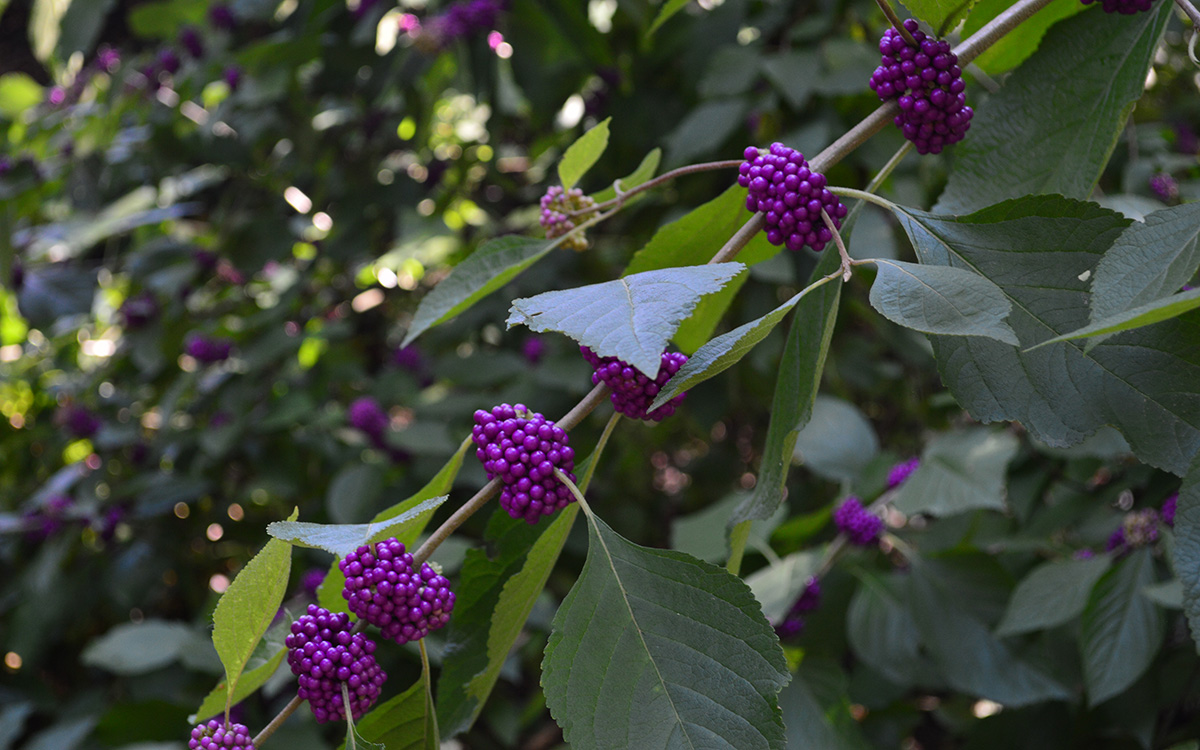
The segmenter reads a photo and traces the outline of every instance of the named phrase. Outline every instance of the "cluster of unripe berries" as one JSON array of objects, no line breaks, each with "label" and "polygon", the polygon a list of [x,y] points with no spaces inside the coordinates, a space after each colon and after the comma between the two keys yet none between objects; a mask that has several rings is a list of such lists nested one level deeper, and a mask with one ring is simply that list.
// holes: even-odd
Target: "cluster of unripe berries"
[{"label": "cluster of unripe berries", "polygon": [[[556,185],[550,187],[540,201],[541,214],[539,219],[548,239],[553,239],[564,235],[576,228],[576,224],[572,217],[572,213],[576,214],[575,218],[586,220],[595,213],[588,211],[595,206],[595,202],[591,197],[586,195],[578,187],[565,190],[560,186]],[[589,244],[581,232],[566,239],[561,243],[565,247],[579,251],[585,250]]]},{"label": "cluster of unripe berries", "polygon": [[358,719],[378,698],[387,676],[374,659],[375,644],[363,634],[352,632],[353,624],[345,613],[333,613],[314,604],[309,606],[306,614],[295,621],[285,641],[288,651],[288,664],[299,683],[298,696],[308,702],[317,721],[322,723],[345,719],[346,704],[342,694],[342,685],[346,684],[352,716]]},{"label": "cluster of unripe berries", "polygon": [[875,544],[882,534],[884,526],[881,518],[867,511],[857,497],[850,496],[833,511],[833,519],[838,530],[846,535],[850,543],[859,546],[871,546]]},{"label": "cluster of unripe berries", "polygon": [[427,563],[423,563],[418,571],[414,569],[413,556],[405,551],[405,545],[393,537],[371,546],[365,544],[339,561],[339,567],[346,579],[343,595],[351,611],[367,622],[380,628],[382,636],[401,644],[424,638],[429,632],[445,625],[455,604],[455,595],[450,589],[448,580]]},{"label": "cluster of unripe berries", "polygon": [[685,397],[685,393],[680,394],[650,413],[648,408],[665,385],[678,371],[688,359],[685,354],[674,352],[663,352],[659,371],[653,380],[631,365],[616,357],[601,357],[585,346],[580,346],[584,358],[594,369],[592,380],[593,384],[605,383],[611,390],[610,400],[617,412],[631,418],[658,422],[672,415]]},{"label": "cluster of unripe berries", "polygon": [[777,142],[764,153],[753,147],[745,148],[744,161],[739,168],[738,184],[749,191],[745,206],[751,211],[762,212],[765,221],[767,238],[773,244],[796,252],[806,245],[819,252],[833,237],[833,233],[825,224],[821,215],[823,209],[838,229],[848,210],[827,188],[825,176],[810,169],[803,153]]},{"label": "cluster of unripe berries", "polygon": [[574,499],[570,489],[556,477],[554,470],[559,469],[574,481],[574,450],[569,446],[566,432],[539,413],[530,413],[523,404],[502,404],[489,411],[475,411],[472,438],[477,447],[476,455],[483,464],[489,479],[500,478],[503,484],[499,503],[513,517],[535,524],[542,516],[551,514],[569,504]]},{"label": "cluster of unripe berries", "polygon": [[930,38],[919,29],[916,20],[909,19],[903,24],[917,44],[912,46],[897,29],[889,28],[880,41],[881,64],[872,75],[869,85],[883,101],[896,100],[901,112],[893,119],[896,125],[921,154],[938,153],[946,146],[960,141],[970,127],[973,111],[965,102],[965,85],[957,59],[948,42]]}]

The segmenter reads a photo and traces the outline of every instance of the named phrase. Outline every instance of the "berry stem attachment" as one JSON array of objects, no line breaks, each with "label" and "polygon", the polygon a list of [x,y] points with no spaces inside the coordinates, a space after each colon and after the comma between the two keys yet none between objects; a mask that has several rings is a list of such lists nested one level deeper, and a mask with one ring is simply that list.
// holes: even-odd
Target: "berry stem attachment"
[{"label": "berry stem attachment", "polygon": [[586,214],[596,211],[602,211],[609,208],[622,206],[628,199],[637,194],[657,187],[678,177],[701,172],[732,168],[736,169],[742,162],[738,160],[725,160],[684,166],[672,170],[624,191],[614,182],[614,188],[617,193],[616,197],[583,210],[568,212],[569,217]]},{"label": "berry stem attachment", "polygon": [[898,17],[888,0],[876,0],[877,4],[892,25],[904,39],[907,44],[916,48],[917,43],[913,36],[905,27],[902,22]]},{"label": "berry stem attachment", "polygon": [[252,741],[255,748],[261,748],[263,744],[304,701],[298,695],[290,701]]},{"label": "berry stem attachment", "polygon": [[826,211],[823,208],[820,213],[823,221],[832,234],[841,259],[841,269],[843,282],[849,282],[852,277],[852,268],[853,262],[850,257],[837,227]]}]

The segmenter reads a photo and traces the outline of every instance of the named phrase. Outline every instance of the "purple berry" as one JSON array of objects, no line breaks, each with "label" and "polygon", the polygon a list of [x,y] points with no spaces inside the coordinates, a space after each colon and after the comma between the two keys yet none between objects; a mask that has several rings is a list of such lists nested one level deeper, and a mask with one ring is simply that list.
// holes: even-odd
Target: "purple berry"
[{"label": "purple berry", "polygon": [[1165,173],[1160,173],[1153,176],[1149,179],[1149,186],[1153,193],[1164,202],[1170,202],[1179,197],[1179,189],[1177,181],[1169,174]]},{"label": "purple berry", "polygon": [[1092,559],[1095,554],[1090,548],[1082,548],[1073,552],[1072,559],[1077,560],[1085,560]]},{"label": "purple berry", "polygon": [[92,411],[83,406],[76,404],[61,407],[55,419],[62,425],[71,436],[77,439],[85,439],[93,437],[101,428],[103,422]]},{"label": "purple berry", "polygon": [[897,487],[904,483],[920,466],[920,461],[919,457],[914,457],[903,462],[894,465],[889,471],[887,479],[887,488],[890,489]]},{"label": "purple berry", "polygon": [[545,354],[547,346],[544,340],[538,337],[529,337],[523,342],[521,348],[522,356],[531,364],[535,365],[539,363]]},{"label": "purple berry", "polygon": [[158,54],[156,60],[157,69],[173,75],[178,72],[181,66],[181,62],[177,54],[172,49],[163,49]]},{"label": "purple berry", "polygon": [[381,443],[390,423],[389,417],[377,400],[369,396],[363,396],[351,403],[347,410],[347,420],[349,424],[367,434],[375,443]]},{"label": "purple berry", "polygon": [[622,414],[633,419],[660,421],[672,415],[685,398],[686,393],[681,393],[649,414],[647,410],[662,389],[689,358],[681,353],[663,352],[659,371],[653,381],[631,365],[615,357],[599,357],[587,347],[581,345],[581,353],[595,371],[591,379],[594,384],[605,383],[612,391],[610,399],[615,409]]},{"label": "purple berry", "polygon": [[242,70],[237,66],[230,66],[225,68],[222,75],[223,80],[228,86],[231,91],[236,91],[239,87],[242,76]]},{"label": "purple berry", "polygon": [[145,327],[157,317],[159,310],[158,302],[152,293],[144,292],[138,295],[128,298],[124,301],[118,311],[122,319],[124,327],[128,330],[135,330]]},{"label": "purple berry", "polygon": [[1178,493],[1174,493],[1165,500],[1159,514],[1163,523],[1170,527],[1174,526],[1176,512],[1178,499]]},{"label": "purple berry", "polygon": [[[585,211],[595,205],[595,201],[576,187],[566,191],[559,185],[550,187],[540,201],[541,213],[539,221],[545,230],[547,239],[552,239],[565,235],[577,226],[568,213],[578,211]],[[564,240],[562,245],[577,251],[585,250],[588,245],[587,239],[580,233]],[[583,221],[589,219],[595,212],[589,212],[575,217]]]},{"label": "purple berry", "polygon": [[196,333],[191,333],[185,342],[185,353],[199,362],[207,364],[224,361],[231,356],[233,344],[229,339],[217,337],[210,337]]},{"label": "purple berry", "polygon": [[816,251],[822,250],[832,237],[821,216],[822,208],[839,229],[848,209],[827,189],[824,174],[812,172],[803,154],[777,142],[765,154],[750,146],[744,152],[745,161],[739,167],[738,185],[748,188],[747,210],[764,213],[768,241],[797,252],[806,245]]},{"label": "purple berry", "polygon": [[783,621],[774,628],[777,636],[782,640],[798,637],[803,631],[805,624],[803,617],[796,615],[788,615]]},{"label": "purple berry", "polygon": [[833,511],[833,519],[839,531],[845,534],[851,543],[860,546],[873,546],[882,535],[883,527],[882,519],[868,512],[857,497],[850,496]]},{"label": "purple berry", "polygon": [[456,39],[465,37],[475,32],[493,29],[505,7],[503,0],[468,0],[450,6],[441,14],[430,21],[428,25],[436,35],[441,44],[446,44]]},{"label": "purple berry", "polygon": [[456,598],[449,585],[449,581],[425,562],[418,571],[414,571],[412,555],[406,552],[404,544],[392,537],[374,545],[363,545],[339,562],[339,568],[347,578],[343,594],[351,611],[368,622],[380,628],[383,636],[401,644],[424,638],[430,631],[443,627],[449,620]]},{"label": "purple berry", "polygon": [[225,4],[216,4],[211,7],[208,14],[209,22],[214,28],[226,31],[231,31],[235,29],[236,25],[236,20],[230,7]]},{"label": "purple berry", "polygon": [[306,614],[295,621],[285,641],[288,651],[288,665],[299,681],[298,697],[308,701],[318,723],[345,720],[345,703],[342,692],[343,683],[348,687],[352,717],[357,719],[378,700],[387,675],[378,665],[373,655],[377,645],[363,634],[352,632],[353,624],[345,613],[335,613],[310,603]]},{"label": "purple berry", "polygon": [[327,574],[327,569],[314,568],[305,572],[302,578],[302,587],[307,595],[312,599],[316,599],[318,595],[318,589],[323,582]]},{"label": "purple berry", "polygon": [[185,26],[180,32],[178,36],[178,44],[192,57],[198,59],[203,57],[205,52],[202,39],[197,29],[190,26]]},{"label": "purple berry", "polygon": [[102,45],[97,52],[96,61],[99,67],[105,71],[111,73],[115,71],[120,65],[120,53],[115,49],[107,45]]},{"label": "purple berry", "polygon": [[226,726],[222,718],[215,718],[205,723],[199,725],[192,729],[188,745],[189,750],[254,750],[251,733],[244,724],[232,723]]},{"label": "purple berry", "polygon": [[574,450],[569,446],[566,432],[539,413],[529,413],[524,405],[501,404],[490,411],[475,411],[472,438],[477,446],[476,455],[483,464],[489,479],[500,477],[503,483],[499,504],[514,518],[522,518],[532,524],[569,504],[575,498],[569,488],[558,479],[554,472],[555,467],[562,471],[574,482]]}]

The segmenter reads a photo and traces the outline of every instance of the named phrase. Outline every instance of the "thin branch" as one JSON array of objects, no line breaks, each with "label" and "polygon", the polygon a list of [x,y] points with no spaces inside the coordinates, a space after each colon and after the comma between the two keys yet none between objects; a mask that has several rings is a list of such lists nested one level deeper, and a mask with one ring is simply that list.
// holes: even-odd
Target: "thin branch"
[{"label": "thin branch", "polygon": [[839,229],[835,224],[823,207],[820,212],[822,220],[831,233],[839,253],[841,260],[841,266],[842,278],[844,282],[849,282],[852,277],[852,270],[853,262],[841,237]]},{"label": "thin branch", "polygon": [[604,202],[583,209],[567,212],[567,216],[572,217],[589,214],[595,211],[601,211],[609,208],[622,206],[629,198],[641,192],[652,189],[678,177],[690,174],[723,169],[736,168],[742,164],[742,160],[726,160],[688,165],[671,170],[625,191],[621,191],[614,186],[618,193],[616,197]]},{"label": "thin branch", "polygon": [[757,234],[765,224],[763,214],[755,213],[725,244],[710,260],[709,264],[721,263],[732,260]]},{"label": "thin branch", "polygon": [[1200,34],[1200,10],[1188,0],[1175,0],[1176,4],[1180,9],[1190,20],[1194,28],[1195,33]]},{"label": "thin branch", "polygon": [[904,39],[909,46],[918,47],[917,42],[896,14],[888,0],[876,0],[877,4],[892,25]]},{"label": "thin branch", "polygon": [[437,547],[499,491],[502,481],[499,477],[495,477],[482,487],[432,534],[413,555],[413,565],[417,566],[426,561]]},{"label": "thin branch", "polygon": [[252,743],[255,748],[261,748],[263,744],[304,701],[297,695],[271,721],[258,735],[253,738]]}]

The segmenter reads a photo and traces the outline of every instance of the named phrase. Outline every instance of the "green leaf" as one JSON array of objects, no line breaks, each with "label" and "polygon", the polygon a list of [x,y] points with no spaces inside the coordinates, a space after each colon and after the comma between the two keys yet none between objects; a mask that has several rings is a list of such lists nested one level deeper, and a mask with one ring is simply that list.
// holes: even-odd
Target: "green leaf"
[{"label": "green leaf", "polygon": [[173,39],[181,26],[187,24],[198,25],[203,23],[208,3],[201,0],[166,0],[139,5],[128,12],[128,24],[133,33],[143,38]]},{"label": "green leaf", "polygon": [[[617,196],[616,188],[618,187],[624,192],[645,183],[654,177],[661,161],[662,153],[661,148],[655,148],[648,153],[636,169],[629,175],[616,181],[616,185],[592,194],[591,196],[598,204],[612,199]],[[638,196],[626,201],[625,205],[629,205],[632,200],[636,200]]]},{"label": "green leaf", "polygon": [[879,451],[879,442],[873,427],[859,409],[850,402],[826,395],[818,395],[813,403],[811,416],[804,428],[799,431],[793,449],[794,458],[819,476],[839,482],[850,482],[857,478]]},{"label": "green leaf", "polygon": [[609,128],[610,116],[590,129],[567,149],[558,165],[558,173],[563,190],[570,190],[598,160],[605,150],[609,139]]},{"label": "green leaf", "polygon": [[232,697],[228,697],[228,684],[224,681],[220,682],[205,698],[200,707],[196,710],[193,721],[206,719],[223,712],[227,704],[234,705],[250,696],[266,683],[275,673],[287,654],[287,648],[280,645],[269,659],[262,664],[243,673],[238,682]]},{"label": "green leaf", "polygon": [[984,336],[1014,345],[1019,343],[1012,330],[1004,320],[1011,311],[1011,305],[1000,289],[989,280],[972,272],[948,266],[928,266],[899,261],[877,260],[878,273],[870,291],[870,302],[877,311],[897,324],[925,333],[967,336]]},{"label": "green leaf", "polygon": [[182,623],[157,620],[146,620],[140,623],[128,623],[116,626],[88,645],[81,655],[81,661],[88,666],[98,667],[122,675],[133,675],[149,672],[174,662],[183,648],[191,643],[194,635],[192,629]]},{"label": "green leaf", "polygon": [[791,107],[798,110],[804,106],[811,97],[814,90],[814,82],[818,80],[821,72],[819,58],[816,50],[807,50],[783,52],[763,59],[762,66],[765,75],[786,99]]},{"label": "green leaf", "polygon": [[377,542],[392,536],[412,538],[405,527],[410,524],[419,524],[424,527],[426,520],[421,517],[443,504],[448,498],[448,494],[425,500],[399,515],[376,523],[362,524],[322,524],[302,522],[273,522],[267,526],[267,534],[296,546],[326,550],[341,559],[361,546]]},{"label": "green leaf", "polygon": [[1200,457],[1197,457],[1184,479],[1178,495],[1174,532],[1173,559],[1174,569],[1182,584],[1184,608],[1194,641],[1200,646]]},{"label": "green leaf", "polygon": [[739,263],[723,263],[643,272],[612,281],[568,290],[543,293],[534,297],[514,300],[507,325],[524,324],[538,332],[552,330],[564,333],[602,356],[616,356],[645,373],[657,373],[661,363],[661,354],[680,323],[694,308],[702,296],[718,291],[746,267]]},{"label": "green leaf", "polygon": [[[805,673],[812,664],[807,658],[802,664],[802,668],[792,679],[790,684],[780,693],[779,700],[786,728],[787,747],[796,748],[819,748],[823,750],[855,750],[866,745],[847,736],[848,725],[853,723],[844,707],[845,721],[836,726],[829,713],[821,704],[807,680]],[[846,704],[846,685],[842,684],[839,693]]]},{"label": "green leaf", "polygon": [[683,747],[730,748],[738,750],[784,747],[784,731],[775,696],[790,678],[775,635],[746,584],[724,570],[678,552],[640,547],[622,538],[589,513],[589,552],[583,571],[557,613],[543,663],[543,686],[548,708],[563,729],[565,740],[575,749],[638,747],[643,750]]},{"label": "green leaf", "polygon": [[562,238],[554,241],[509,235],[489,240],[453,269],[451,273],[423,298],[418,307],[402,346],[406,346],[428,329],[447,321],[468,309],[481,299],[500,288],[543,257],[548,252],[559,244]]},{"label": "green leaf", "polygon": [[357,732],[365,741],[383,745],[388,750],[437,750],[438,744],[437,721],[428,702],[428,685],[426,673],[422,673],[416,683],[402,693],[377,706],[359,720],[356,725]]},{"label": "green leaf", "polygon": [[1111,565],[1111,558],[1106,555],[1082,560],[1063,560],[1047,562],[1034,569],[1023,579],[1014,592],[1004,616],[996,630],[997,636],[1008,636],[1056,627],[1072,620],[1084,610],[1093,587]]},{"label": "green leaf", "polygon": [[1154,562],[1149,549],[1139,549],[1117,564],[1096,585],[1083,612],[1080,644],[1083,658],[1084,680],[1090,706],[1094,706],[1119,694],[1135,682],[1150,665],[1158,651],[1164,637],[1164,620],[1159,606],[1140,594],[1141,590],[1155,581]]},{"label": "green leaf", "polygon": [[1184,314],[1200,306],[1200,290],[1193,290],[1159,299],[1119,313],[1076,330],[1047,340],[1025,350],[1032,351],[1048,345],[1060,342],[1106,335],[1139,328],[1172,319]]},{"label": "green leaf", "polygon": [[[981,53],[973,62],[992,76],[1006,72],[1018,66],[1034,53],[1048,29],[1058,21],[1086,10],[1088,6],[1074,0],[1052,0],[1031,17],[1026,19]],[[1009,8],[1012,4],[1011,0],[978,0],[973,7],[962,31],[963,38],[973,35],[996,16]]]},{"label": "green leaf", "polygon": [[339,524],[348,524],[363,517],[371,508],[376,507],[376,501],[383,489],[383,473],[379,466],[367,464],[352,464],[342,468],[331,481],[326,495],[325,508],[330,518]]},{"label": "green leaf", "polygon": [[951,584],[934,575],[928,564],[915,564],[911,584],[911,609],[923,645],[951,687],[963,692],[992,700],[1008,707],[1018,707],[1048,700],[1065,699],[1070,695],[1067,690],[1038,669],[1018,659],[990,633],[987,625],[977,614],[965,608],[966,603]]},{"label": "green leaf", "polygon": [[[766,438],[754,488],[730,519],[731,524],[753,519],[764,520],[771,517],[783,502],[787,478],[799,432],[806,426],[811,418],[838,312],[841,284],[824,286],[800,301],[781,360]],[[817,279],[837,267],[839,261],[835,253],[827,253],[811,274]]]},{"label": "green leaf", "polygon": [[[726,559],[729,548],[727,528],[734,510],[745,501],[749,493],[742,491],[736,491],[702,510],[674,519],[671,525],[670,547],[708,562],[717,563]],[[781,508],[767,520],[752,522],[749,532],[749,548],[762,550],[770,547],[768,539],[779,524],[787,516],[786,509]]]},{"label": "green leaf", "polygon": [[816,285],[811,285],[765,315],[711,340],[699,349],[669,381],[652,404],[650,410],[656,409],[680,393],[719,374],[737,363],[756,345],[769,334],[788,312],[805,296],[820,287]]},{"label": "green leaf", "polygon": [[[1077,444],[1106,424],[1119,429],[1137,456],[1146,463],[1182,475],[1200,448],[1200,423],[1183,394],[1200,394],[1200,364],[1197,360],[1195,342],[1200,341],[1200,315],[1193,312],[1157,325],[1120,333],[1086,350],[1075,342],[1060,343],[1029,352],[986,338],[937,336],[932,341],[942,379],[962,406],[978,421],[1019,420],[1035,438],[1055,448]],[[1087,325],[1087,281],[1105,251],[1130,222],[1098,206],[1052,195],[1009,201],[965,217],[944,217],[902,208],[895,212],[923,263],[965,267],[994,281],[1014,305],[1008,321],[1024,347]]]},{"label": "green leaf", "polygon": [[1182,582],[1178,579],[1172,579],[1144,587],[1141,591],[1142,595],[1159,606],[1170,609],[1183,609],[1183,591]]},{"label": "green leaf", "polygon": [[932,668],[927,659],[922,656],[917,626],[909,605],[909,575],[893,573],[885,577],[877,577],[874,573],[864,572],[860,575],[862,584],[856,589],[847,612],[847,638],[855,654],[896,684],[903,686],[931,683]]},{"label": "green leaf", "polygon": [[1160,299],[1176,292],[1193,277],[1200,262],[1200,203],[1190,203],[1154,212],[1146,216],[1144,222],[1135,222],[1127,228],[1099,262],[1092,285],[1091,322],[1096,323]]},{"label": "green leaf", "polygon": [[[235,693],[243,670],[278,611],[286,591],[291,565],[291,545],[272,538],[239,572],[219,600],[213,614],[213,642],[226,673],[226,680]],[[294,521],[298,515],[298,509],[287,519]]]},{"label": "green leaf", "polygon": [[647,38],[655,33],[659,27],[687,5],[690,0],[667,0],[663,5],[654,21],[646,33]]},{"label": "green leaf", "polygon": [[759,570],[748,576],[745,580],[755,598],[760,604],[762,612],[769,622],[777,622],[782,621],[799,596],[804,592],[810,579],[816,574],[820,566],[819,554],[810,550],[792,554]]},{"label": "green leaf", "polygon": [[673,168],[693,162],[699,157],[712,153],[742,127],[750,103],[741,97],[716,99],[704,102],[689,112],[666,138],[667,165]]},{"label": "green leaf", "polygon": [[86,54],[91,51],[108,16],[117,0],[89,0],[85,2],[71,2],[62,18],[60,35],[56,43],[55,54],[59,60],[68,60],[72,54],[78,52]]},{"label": "green leaf", "polygon": [[1004,510],[1007,466],[1016,455],[1019,445],[1017,439],[1009,433],[982,428],[975,428],[941,435],[932,439],[923,452],[920,466],[899,488],[893,502],[895,508],[906,514],[925,513],[937,516],[944,516],[980,508]]},{"label": "green leaf", "polygon": [[41,102],[45,95],[44,89],[35,82],[31,77],[23,73],[12,72],[0,75],[0,115],[11,120],[15,120],[20,117],[23,112]]},{"label": "green leaf", "polygon": [[[466,453],[474,445],[468,437],[460,445],[457,451],[428,483],[415,494],[379,513],[372,520],[371,524],[378,525],[402,516],[433,499],[447,496],[459,471]],[[324,580],[318,590],[318,604],[333,612],[350,612],[341,594],[345,584],[345,578],[334,559]],[[394,536],[408,548],[412,548],[441,502],[420,512],[390,534]],[[376,532],[372,541],[378,541],[386,537]]]},{"label": "green leaf", "polygon": [[1109,14],[1089,12],[1063,20],[1050,29],[1035,54],[1011,74],[1002,88],[979,106],[969,134],[957,148],[955,168],[935,209],[938,213],[965,214],[1003,200],[1033,193],[1060,193],[1073,198],[1086,198],[1095,186],[1136,101],[1141,98],[1148,69],[1161,34],[1172,12],[1169,5],[1161,2],[1154,11],[1124,18],[1117,24]]}]

